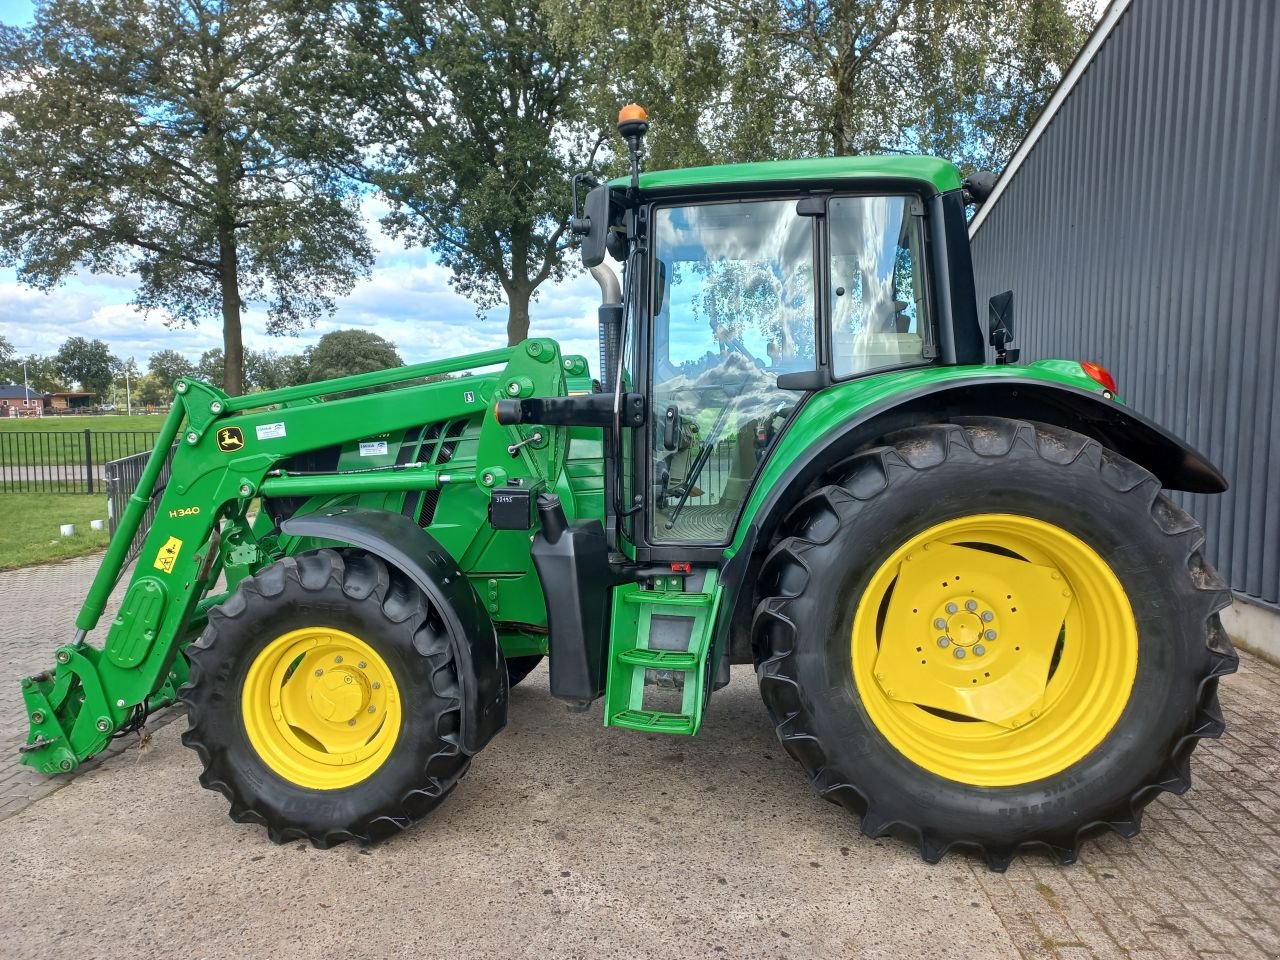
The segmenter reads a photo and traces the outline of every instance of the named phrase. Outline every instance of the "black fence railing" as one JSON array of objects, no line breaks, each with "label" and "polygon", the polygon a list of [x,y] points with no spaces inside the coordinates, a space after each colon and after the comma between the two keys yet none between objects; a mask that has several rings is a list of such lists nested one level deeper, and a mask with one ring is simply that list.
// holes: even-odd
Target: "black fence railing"
[{"label": "black fence railing", "polygon": [[87,429],[58,431],[0,431],[0,493],[102,493],[106,466],[109,462],[149,451],[159,433],[152,431],[106,431]]},{"label": "black fence railing", "polygon": [[[113,538],[130,498],[138,486],[142,474],[153,452],[149,450],[108,462],[105,466],[105,481],[108,500],[108,520],[110,533]],[[173,454],[177,447],[176,443],[168,453],[146,512],[131,545],[125,563],[131,561],[140,551],[154,520],[159,500],[170,478]]]}]

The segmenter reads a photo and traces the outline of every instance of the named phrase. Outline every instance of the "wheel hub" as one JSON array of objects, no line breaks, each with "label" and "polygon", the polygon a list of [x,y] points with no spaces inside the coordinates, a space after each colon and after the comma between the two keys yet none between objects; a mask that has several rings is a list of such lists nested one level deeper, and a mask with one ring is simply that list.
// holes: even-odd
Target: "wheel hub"
[{"label": "wheel hub", "polygon": [[973,547],[932,541],[903,558],[885,618],[882,641],[875,663],[875,678],[888,698],[1010,728],[1017,727],[1038,715],[1046,690],[1054,651],[1071,599],[1061,572],[1054,566],[1034,563]]},{"label": "wheel hub", "polygon": [[307,627],[287,633],[270,642],[252,662],[242,690],[242,710],[249,739],[264,761],[278,774],[295,783],[314,789],[338,789],[362,781],[386,759],[395,743],[402,714],[397,684],[388,666],[370,644],[347,632],[325,627]]},{"label": "wheel hub", "polygon": [[333,722],[347,722],[365,710],[370,700],[370,682],[363,672],[349,668],[339,668],[326,672],[316,679],[313,674],[309,692],[309,701],[312,708],[321,718]]}]

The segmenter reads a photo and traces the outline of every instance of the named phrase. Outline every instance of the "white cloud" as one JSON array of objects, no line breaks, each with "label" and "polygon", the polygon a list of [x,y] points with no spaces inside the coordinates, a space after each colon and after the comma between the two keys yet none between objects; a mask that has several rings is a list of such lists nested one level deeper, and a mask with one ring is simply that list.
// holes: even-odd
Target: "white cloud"
[{"label": "white cloud", "polygon": [[[250,308],[242,318],[246,346],[290,353],[314,344],[326,331],[354,327],[372,330],[394,342],[407,363],[496,348],[505,344],[505,306],[477,319],[474,306],[449,286],[449,271],[433,261],[425,250],[406,250],[378,230],[374,218],[383,212],[378,203],[370,200],[365,206],[378,255],[371,276],[358,282],[351,294],[339,301],[335,314],[296,336],[274,337],[265,335],[266,312]],[[0,272],[0,332],[22,353],[52,354],[70,335],[103,339],[119,357],[134,356],[141,365],[158,349],[174,349],[194,360],[205,350],[221,345],[221,328],[215,317],[194,328],[168,328],[157,313],[147,317],[128,303],[134,292],[133,278],[80,274],[47,294],[21,285],[12,271]],[[598,288],[585,271],[576,271],[561,284],[545,284],[531,307],[531,334],[557,339],[565,352],[595,356]]]}]

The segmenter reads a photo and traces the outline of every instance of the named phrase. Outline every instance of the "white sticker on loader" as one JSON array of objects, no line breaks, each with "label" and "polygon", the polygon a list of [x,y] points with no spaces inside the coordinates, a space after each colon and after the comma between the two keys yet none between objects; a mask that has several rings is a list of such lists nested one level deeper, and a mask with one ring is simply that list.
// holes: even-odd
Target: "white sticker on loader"
[{"label": "white sticker on loader", "polygon": [[359,453],[360,457],[386,455],[388,452],[388,445],[386,441],[377,441],[375,442],[361,442],[359,445]]},{"label": "white sticker on loader", "polygon": [[260,425],[256,427],[257,440],[263,440],[283,438],[287,435],[285,423],[281,422]]}]

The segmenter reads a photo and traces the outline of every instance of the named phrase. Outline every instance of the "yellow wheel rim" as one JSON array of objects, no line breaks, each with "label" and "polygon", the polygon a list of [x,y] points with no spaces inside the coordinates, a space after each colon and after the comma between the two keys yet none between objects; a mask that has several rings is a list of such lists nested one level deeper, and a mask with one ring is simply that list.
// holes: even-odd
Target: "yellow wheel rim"
[{"label": "yellow wheel rim", "polygon": [[1128,703],[1137,668],[1138,642],[1136,622],[1124,588],[1103,558],[1079,538],[1049,522],[1008,514],[982,514],[936,524],[899,546],[876,571],[856,609],[852,634],[852,668],[857,691],[874,726],[903,756],[936,775],[967,784],[998,787],[1029,783],[1057,774],[1081,760],[1109,734]]},{"label": "yellow wheel rim", "polygon": [[242,692],[242,717],[251,745],[270,769],[286,780],[308,789],[331,790],[352,786],[366,779],[383,764],[393,749],[401,726],[402,711],[398,687],[388,665],[369,644],[346,632],[326,627],[306,627],[276,637],[256,656],[248,670]]}]

